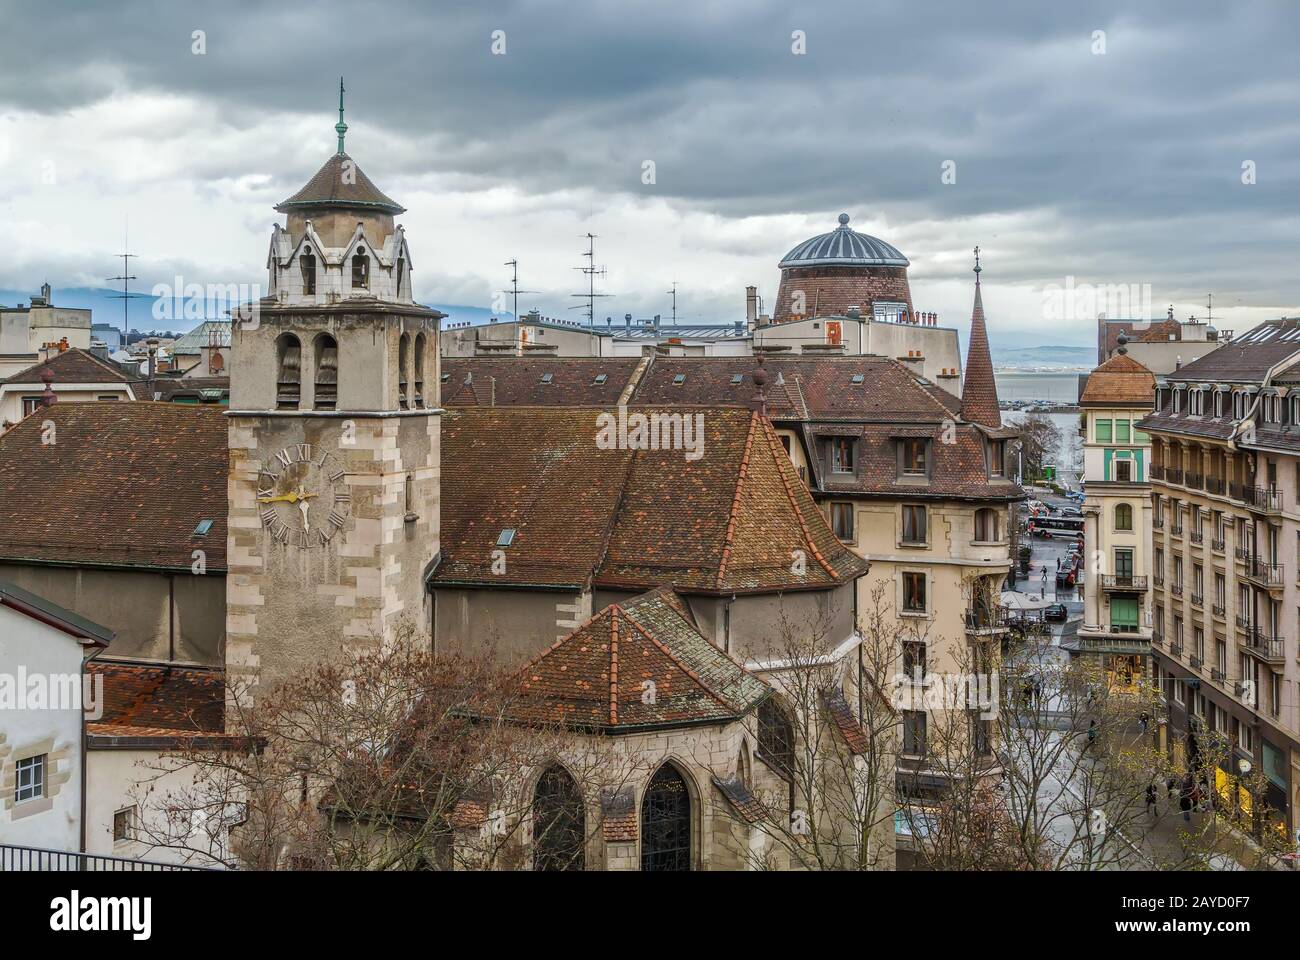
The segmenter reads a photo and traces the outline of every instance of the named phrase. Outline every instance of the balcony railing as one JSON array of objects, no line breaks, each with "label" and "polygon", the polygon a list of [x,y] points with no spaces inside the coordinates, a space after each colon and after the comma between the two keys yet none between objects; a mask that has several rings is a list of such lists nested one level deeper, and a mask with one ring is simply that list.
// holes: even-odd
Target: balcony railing
[{"label": "balcony railing", "polygon": [[1164,465],[1151,465],[1149,468],[1150,479],[1162,481],[1164,480],[1166,471]]},{"label": "balcony railing", "polygon": [[1190,595],[1191,603],[1196,606],[1203,606],[1204,597],[1202,593],[1192,592]]},{"label": "balcony railing", "polygon": [[1259,659],[1271,664],[1283,664],[1285,660],[1285,638],[1268,635],[1256,628],[1246,637],[1243,645],[1247,651]]},{"label": "balcony railing", "polygon": [[1170,643],[1169,650],[1172,657],[1177,658],[1181,658],[1184,651],[1183,643],[1171,640]]},{"label": "balcony railing", "polygon": [[1166,480],[1169,484],[1182,485],[1184,472],[1181,468],[1167,468],[1165,472]]},{"label": "balcony railing", "polygon": [[1198,472],[1186,471],[1184,478],[1184,485],[1189,488],[1200,489],[1203,485],[1203,475]]},{"label": "balcony railing", "polygon": [[1165,583],[1165,577],[1161,574],[1153,574],[1152,579],[1153,585],[1158,588],[1162,588]]},{"label": "balcony railing", "polygon": [[1212,495],[1223,496],[1226,484],[1222,479],[1213,477],[1208,477],[1205,482],[1205,490]]},{"label": "balcony railing", "polygon": [[1163,529],[1165,525],[1163,514],[1163,511],[1157,511],[1153,513],[1152,525],[1154,529]]},{"label": "balcony railing", "polygon": [[971,632],[1004,630],[1009,628],[1008,608],[1000,606],[988,608],[980,608],[976,607],[968,608],[965,613],[965,620],[966,630]]},{"label": "balcony railing", "polygon": [[1249,543],[1244,545],[1240,544],[1234,548],[1234,556],[1239,561],[1248,561],[1252,556],[1252,549]]},{"label": "balcony railing", "polygon": [[1211,679],[1215,682],[1222,684],[1225,680],[1225,672],[1217,667],[1211,668]]},{"label": "balcony railing", "polygon": [[1284,573],[1282,565],[1269,563],[1257,557],[1246,559],[1244,577],[1267,588],[1276,589],[1282,587],[1284,582]]},{"label": "balcony railing", "polygon": [[1199,544],[1203,543],[1203,532],[1201,531],[1193,530],[1189,536],[1190,540],[1194,544]]},{"label": "balcony railing", "polygon": [[1180,522],[1175,522],[1170,529],[1173,536],[1181,536],[1184,532],[1184,525]]},{"label": "balcony railing", "polygon": [[1160,647],[1164,645],[1164,639],[1162,631],[1153,629],[1151,637],[1151,642],[1153,646]]},{"label": "balcony railing", "polygon": [[98,872],[207,871],[215,868],[166,863],[105,855],[96,855],[39,848],[0,844],[0,872],[17,871],[75,871]]},{"label": "balcony railing", "polygon": [[1144,576],[1124,575],[1101,575],[1101,585],[1104,590],[1127,591],[1144,591],[1148,589],[1148,578]]},{"label": "balcony railing", "polygon": [[1249,632],[1252,628],[1252,623],[1248,614],[1237,613],[1235,617],[1235,622],[1238,629]]},{"label": "balcony railing", "polygon": [[1245,487],[1243,499],[1248,506],[1257,511],[1268,513],[1280,513],[1282,509],[1282,491],[1273,488]]},{"label": "balcony railing", "polygon": [[1189,665],[1194,669],[1201,669],[1203,666],[1203,657],[1196,655],[1192,655],[1189,659]]},{"label": "balcony railing", "polygon": [[1178,597],[1183,596],[1184,588],[1182,583],[1175,582],[1171,584],[1169,588],[1171,595]]},{"label": "balcony railing", "polygon": [[1225,541],[1222,539],[1211,539],[1211,547],[1214,552],[1223,553],[1225,549]]},{"label": "balcony railing", "polygon": [[1212,605],[1212,612],[1215,617],[1221,619],[1225,619],[1226,615],[1226,609],[1224,605],[1219,603]]}]

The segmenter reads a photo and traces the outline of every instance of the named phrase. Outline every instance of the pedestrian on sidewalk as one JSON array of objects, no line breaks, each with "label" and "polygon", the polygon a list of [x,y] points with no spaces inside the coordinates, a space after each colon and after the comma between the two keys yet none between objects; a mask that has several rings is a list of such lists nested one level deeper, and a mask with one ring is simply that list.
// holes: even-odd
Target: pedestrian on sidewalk
[{"label": "pedestrian on sidewalk", "polygon": [[1146,712],[1140,713],[1139,721],[1141,729],[1144,734],[1148,732],[1149,720],[1149,716]]},{"label": "pedestrian on sidewalk", "polygon": [[1147,811],[1150,812],[1154,819],[1157,815],[1157,790],[1156,785],[1153,781],[1146,789],[1146,794],[1145,803]]},{"label": "pedestrian on sidewalk", "polygon": [[1087,745],[1085,749],[1092,747],[1096,740],[1097,733],[1096,730],[1096,722],[1095,719],[1089,721],[1089,727],[1087,731]]},{"label": "pedestrian on sidewalk", "polygon": [[1190,822],[1190,813],[1194,804],[1194,795],[1195,789],[1193,780],[1190,772],[1183,782],[1180,794],[1180,807],[1183,812],[1184,820]]},{"label": "pedestrian on sidewalk", "polygon": [[1177,794],[1177,781],[1172,775],[1167,778],[1166,783],[1167,796],[1170,801],[1174,800]]}]

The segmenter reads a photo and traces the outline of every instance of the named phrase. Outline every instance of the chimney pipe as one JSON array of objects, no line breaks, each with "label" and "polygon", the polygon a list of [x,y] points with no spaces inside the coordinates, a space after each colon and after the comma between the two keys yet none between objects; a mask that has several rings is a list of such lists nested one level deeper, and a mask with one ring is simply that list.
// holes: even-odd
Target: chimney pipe
[{"label": "chimney pipe", "polygon": [[757,286],[746,286],[746,324],[749,329],[753,329],[756,323],[758,314],[758,307]]}]

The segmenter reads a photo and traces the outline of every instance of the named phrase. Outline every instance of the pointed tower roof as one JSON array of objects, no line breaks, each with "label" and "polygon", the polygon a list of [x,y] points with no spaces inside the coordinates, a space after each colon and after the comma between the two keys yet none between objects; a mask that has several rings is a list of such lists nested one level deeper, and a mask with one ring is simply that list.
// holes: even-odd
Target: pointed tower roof
[{"label": "pointed tower roof", "polygon": [[961,415],[963,419],[994,429],[1000,429],[1002,425],[982,303],[980,281],[979,248],[975,247],[975,291],[962,396]]},{"label": "pointed tower roof", "polygon": [[298,192],[275,207],[277,212],[286,213],[291,210],[335,207],[379,209],[394,215],[402,213],[406,210],[379,190],[345,151],[344,144],[348,126],[344,121],[343,80],[341,76],[339,91],[339,119],[334,128],[338,139],[336,152]]}]

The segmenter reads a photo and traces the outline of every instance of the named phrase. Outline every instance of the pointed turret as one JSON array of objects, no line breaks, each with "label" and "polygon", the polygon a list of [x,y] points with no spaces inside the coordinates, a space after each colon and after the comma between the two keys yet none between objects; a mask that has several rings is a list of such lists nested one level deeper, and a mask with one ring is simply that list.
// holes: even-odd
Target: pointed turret
[{"label": "pointed turret", "polygon": [[982,303],[980,281],[979,248],[975,247],[975,291],[962,396],[961,415],[963,419],[998,430],[1002,425]]}]

